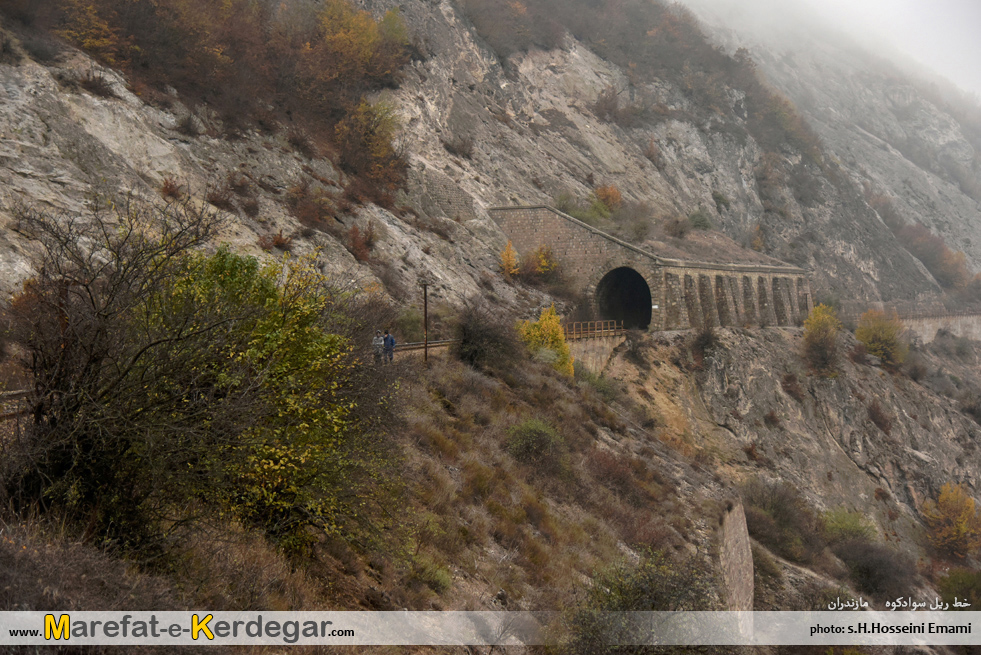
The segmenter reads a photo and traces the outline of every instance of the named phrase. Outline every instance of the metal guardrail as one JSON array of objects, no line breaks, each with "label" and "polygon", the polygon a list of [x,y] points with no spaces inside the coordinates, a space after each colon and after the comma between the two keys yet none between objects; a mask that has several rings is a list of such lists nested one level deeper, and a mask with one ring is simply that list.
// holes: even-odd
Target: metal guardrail
[{"label": "metal guardrail", "polygon": [[576,322],[564,325],[565,337],[568,340],[574,340],[622,335],[626,332],[623,321],[617,321],[612,320],[608,321]]}]

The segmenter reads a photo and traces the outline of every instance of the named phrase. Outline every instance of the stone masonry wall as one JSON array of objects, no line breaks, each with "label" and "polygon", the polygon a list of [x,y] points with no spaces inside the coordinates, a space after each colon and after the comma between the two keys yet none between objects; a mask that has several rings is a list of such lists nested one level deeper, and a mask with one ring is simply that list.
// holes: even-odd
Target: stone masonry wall
[{"label": "stone masonry wall", "polygon": [[962,337],[981,342],[981,314],[965,314],[931,317],[901,318],[903,324],[910,333],[918,338],[924,343],[929,343],[933,341],[938,330],[943,329],[958,337]]},{"label": "stone masonry wall", "polygon": [[750,542],[744,510],[741,504],[731,505],[722,520],[720,552],[720,563],[726,596],[727,610],[732,611],[752,611],[754,602],[754,568]]},{"label": "stone masonry wall", "polygon": [[813,307],[806,272],[796,267],[697,262],[663,258],[620,240],[549,206],[492,208],[488,211],[521,257],[544,246],[550,249],[574,284],[592,300],[601,279],[616,268],[629,267],[644,277],[651,292],[652,312],[651,330],[685,329],[704,326],[787,326],[800,324]]},{"label": "stone masonry wall", "polygon": [[603,372],[618,346],[625,342],[627,336],[621,335],[616,336],[574,340],[569,342],[570,353],[575,362],[579,362],[591,372],[598,374]]}]

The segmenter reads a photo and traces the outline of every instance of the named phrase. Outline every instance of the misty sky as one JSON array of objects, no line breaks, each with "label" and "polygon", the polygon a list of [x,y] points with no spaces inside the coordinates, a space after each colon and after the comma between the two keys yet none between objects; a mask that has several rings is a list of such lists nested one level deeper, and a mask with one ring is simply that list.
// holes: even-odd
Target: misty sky
[{"label": "misty sky", "polygon": [[854,33],[876,33],[923,64],[944,75],[964,89],[981,95],[981,0],[802,0],[836,24]]}]

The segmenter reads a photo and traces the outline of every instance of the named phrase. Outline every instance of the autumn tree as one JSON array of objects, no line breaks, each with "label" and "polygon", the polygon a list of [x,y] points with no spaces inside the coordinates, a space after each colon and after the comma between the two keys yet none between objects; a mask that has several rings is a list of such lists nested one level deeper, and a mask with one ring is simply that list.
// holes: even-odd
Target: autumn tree
[{"label": "autumn tree", "polygon": [[219,215],[190,200],[160,206],[128,198],[102,204],[83,216],[22,208],[16,211],[22,228],[41,244],[33,268],[38,272],[11,304],[12,334],[25,350],[34,382],[28,400],[32,418],[23,439],[5,444],[0,464],[0,502],[25,512],[53,512],[70,527],[144,556],[165,544],[168,532],[211,516],[232,517],[267,534],[288,551],[301,551],[321,533],[339,534],[361,518],[384,463],[381,416],[388,411],[387,395],[372,367],[362,366],[350,343],[359,323],[309,258],[266,265],[222,248],[210,256],[198,251],[220,228]]},{"label": "autumn tree", "polygon": [[519,259],[517,253],[514,248],[510,239],[505,248],[501,253],[499,267],[500,271],[507,280],[520,273]]},{"label": "autumn tree", "polygon": [[941,286],[948,289],[957,289],[965,287],[971,280],[971,273],[967,265],[964,253],[951,251],[942,238],[932,233],[927,227],[920,223],[905,225],[898,228],[895,234],[902,245],[927,268]]},{"label": "autumn tree", "polygon": [[617,211],[621,206],[623,201],[621,192],[616,185],[598,186],[594,191],[597,198],[612,212]]},{"label": "autumn tree", "polygon": [[974,499],[970,497],[963,485],[946,483],[942,488],[937,501],[929,500],[920,508],[929,529],[929,538],[934,547],[944,553],[959,558],[963,558],[981,547],[981,516],[976,509]]},{"label": "autumn tree", "polygon": [[561,274],[561,267],[550,247],[543,245],[526,255],[522,262],[521,269],[521,275],[524,280],[531,283],[538,283],[555,281]]},{"label": "autumn tree", "polygon": [[393,191],[404,184],[408,166],[404,157],[395,144],[401,126],[392,106],[385,103],[371,104],[363,100],[338,123],[335,130],[339,151],[341,166],[349,173],[363,177],[378,186],[381,190]]},{"label": "autumn tree", "polygon": [[317,32],[312,41],[305,44],[301,54],[298,71],[301,90],[308,100],[323,108],[342,109],[356,106],[364,88],[376,88],[394,83],[401,68],[408,60],[408,39],[406,30],[397,9],[389,10],[381,21],[376,21],[369,12],[356,10],[347,0],[327,0],[317,19]]},{"label": "autumn tree", "polygon": [[106,16],[111,14],[94,2],[86,0],[65,0],[62,5],[65,18],[65,26],[57,33],[62,37],[110,64],[116,64],[119,60],[124,44],[119,27],[113,24]]},{"label": "autumn tree", "polygon": [[820,303],[812,311],[804,323],[803,348],[804,357],[812,369],[820,375],[827,377],[835,376],[838,360],[838,353],[837,336],[841,326],[834,309]]}]

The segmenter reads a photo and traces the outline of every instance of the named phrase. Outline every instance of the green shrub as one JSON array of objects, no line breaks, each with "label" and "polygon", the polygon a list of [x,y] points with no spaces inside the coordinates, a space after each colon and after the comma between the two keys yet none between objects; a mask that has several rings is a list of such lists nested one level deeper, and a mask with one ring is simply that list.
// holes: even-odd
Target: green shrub
[{"label": "green shrub", "polygon": [[894,598],[908,595],[910,589],[914,588],[916,573],[915,563],[906,555],[880,544],[876,544],[860,539],[852,539],[838,544],[833,549],[835,553],[847,566],[852,580],[860,591],[884,598]]},{"label": "green shrub", "polygon": [[688,216],[689,222],[694,229],[699,230],[709,230],[713,227],[709,214],[704,209],[700,208]]},{"label": "green shrub", "polygon": [[953,609],[955,601],[961,602],[966,601],[970,603],[969,607],[955,609],[967,611],[976,611],[981,605],[981,572],[968,569],[959,568],[951,570],[937,582],[937,588],[945,602]]},{"label": "green shrub", "polygon": [[869,353],[879,358],[884,363],[888,365],[898,365],[904,361],[908,349],[902,338],[903,326],[897,315],[888,316],[883,312],[875,310],[870,310],[861,315],[855,335],[865,346]]},{"label": "green shrub", "polygon": [[961,559],[967,556],[981,547],[981,513],[977,510],[974,499],[969,495],[966,488],[960,484],[945,483],[936,501],[932,500],[925,501],[921,509],[929,530],[928,536],[932,545],[945,554]]},{"label": "green shrub", "polygon": [[850,540],[859,540],[872,541],[876,535],[875,526],[861,513],[843,507],[824,512],[821,516],[821,523],[823,536],[831,545]]},{"label": "green shrub", "polygon": [[404,186],[408,167],[404,154],[393,144],[401,127],[393,106],[383,103],[371,104],[363,100],[336,125],[335,130],[340,165],[347,172],[360,176],[372,184],[378,193],[389,193]]},{"label": "green shrub", "polygon": [[715,583],[707,567],[694,557],[683,561],[673,561],[659,550],[645,554],[639,564],[633,565],[620,562],[598,573],[585,591],[585,600],[568,618],[570,636],[565,652],[577,655],[597,655],[623,652],[624,647],[611,645],[644,643],[653,636],[644,622],[633,620],[635,612],[694,611],[711,609],[712,589]]},{"label": "green shrub", "polygon": [[663,228],[665,233],[670,237],[682,239],[686,236],[692,227],[691,222],[681,217],[676,217],[665,222]]},{"label": "green shrub", "polygon": [[731,207],[731,202],[725,195],[718,191],[713,191],[712,194],[713,201],[715,202],[717,210],[720,214],[722,212],[723,208],[728,209]]},{"label": "green shrub", "polygon": [[808,563],[825,547],[819,531],[817,517],[797,490],[788,483],[765,481],[755,478],[743,485],[742,493],[746,508],[747,525],[751,536],[770,549],[785,558],[797,562]]},{"label": "green shrub", "polygon": [[554,203],[557,209],[589,225],[596,226],[608,220],[612,214],[611,210],[595,193],[589,195],[585,201],[578,200],[570,192],[565,192],[554,198]]},{"label": "green shrub", "polygon": [[395,332],[400,335],[403,342],[407,343],[420,342],[424,340],[424,322],[422,313],[417,307],[405,307],[399,314],[395,320],[394,327]]},{"label": "green shrub", "polygon": [[530,465],[553,468],[559,464],[565,451],[565,441],[553,426],[539,419],[529,419],[508,429],[507,434],[506,447],[510,455],[520,462]]},{"label": "green shrub", "polygon": [[594,374],[578,361],[576,361],[574,367],[576,380],[592,388],[608,403],[614,402],[620,396],[620,390],[616,384],[608,378],[602,375]]},{"label": "green shrub", "polygon": [[301,551],[321,533],[339,534],[368,507],[363,502],[381,491],[377,477],[384,468],[386,442],[380,438],[389,393],[352,353],[349,337],[328,325],[357,326],[359,318],[342,314],[326,281],[309,259],[266,265],[223,248],[208,256],[197,250],[220,225],[211,211],[187,199],[159,207],[132,200],[94,208],[85,217],[53,215],[30,209],[18,212],[23,223],[40,241],[36,276],[13,302],[12,318],[16,336],[30,355],[36,398],[58,398],[41,405],[18,450],[5,457],[0,472],[3,503],[28,511],[52,511],[67,524],[142,556],[159,547],[170,526],[213,514],[232,517],[271,536],[286,550]]},{"label": "green shrub", "polygon": [[448,568],[425,553],[416,555],[413,559],[412,568],[410,579],[424,584],[437,593],[442,594],[452,586],[452,574]]},{"label": "green shrub", "polygon": [[475,368],[502,367],[515,359],[519,351],[519,341],[512,322],[500,311],[493,311],[476,299],[469,299],[456,320],[455,332],[458,342],[455,346],[455,353],[460,360]]}]

